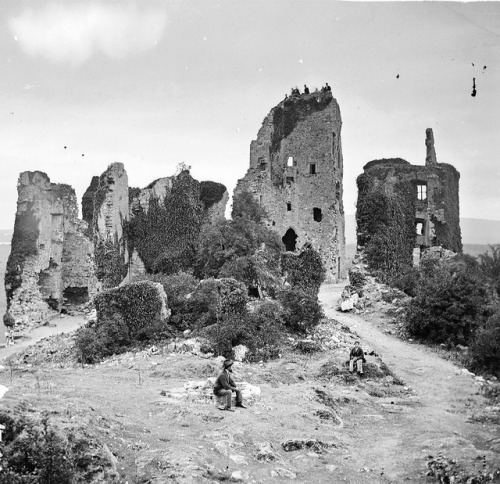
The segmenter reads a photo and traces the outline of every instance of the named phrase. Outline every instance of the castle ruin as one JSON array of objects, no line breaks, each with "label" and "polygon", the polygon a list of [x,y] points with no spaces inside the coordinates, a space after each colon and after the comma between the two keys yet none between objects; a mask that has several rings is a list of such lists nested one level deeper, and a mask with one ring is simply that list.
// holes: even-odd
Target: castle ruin
[{"label": "castle ruin", "polygon": [[451,164],[437,163],[433,132],[429,127],[426,131],[426,152],[425,165],[413,165],[400,158],[383,159],[371,161],[364,166],[364,173],[358,177],[357,228],[358,247],[364,247],[378,237],[384,237],[385,244],[391,248],[389,257],[396,258],[400,252],[410,265],[413,249],[418,247],[422,251],[429,247],[438,246],[461,254],[462,248],[459,213],[459,173]]},{"label": "castle ruin", "polygon": [[[190,177],[188,171],[176,176],[158,179],[145,189],[130,188],[126,171],[122,163],[112,163],[102,175],[93,177],[89,186],[82,199],[82,221],[78,217],[78,203],[74,189],[68,185],[52,183],[46,174],[38,171],[21,173],[18,182],[18,198],[15,225],[5,278],[8,312],[16,324],[15,331],[22,331],[46,322],[59,313],[68,305],[79,305],[90,301],[100,290],[121,285],[134,277],[145,273],[147,269],[136,250],[129,250],[141,240],[131,238],[130,227],[139,212],[143,215],[153,205],[165,211],[163,203],[178,179],[187,180],[195,187],[193,204],[199,209],[201,223],[211,223],[223,216],[228,198],[228,193],[223,185],[212,182],[198,182]],[[168,231],[168,227],[155,228],[159,232]],[[146,238],[155,234],[143,234]]]},{"label": "castle ruin", "polygon": [[249,191],[265,210],[268,216],[267,225],[279,234],[287,251],[295,251],[309,244],[320,253],[325,267],[327,281],[335,281],[344,278],[345,243],[344,226],[344,213],[342,199],[343,162],[341,144],[341,117],[338,103],[329,92],[316,92],[286,98],[270,111],[264,120],[256,139],[250,143],[250,166],[244,178],[238,181],[234,194]]}]

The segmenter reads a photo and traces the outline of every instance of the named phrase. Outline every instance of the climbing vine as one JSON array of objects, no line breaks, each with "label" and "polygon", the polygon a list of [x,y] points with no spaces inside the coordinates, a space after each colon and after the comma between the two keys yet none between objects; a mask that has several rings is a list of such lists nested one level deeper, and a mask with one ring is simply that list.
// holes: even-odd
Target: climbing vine
[{"label": "climbing vine", "polygon": [[20,287],[22,282],[21,277],[24,264],[27,258],[38,254],[37,242],[39,235],[39,220],[36,216],[33,210],[33,204],[31,201],[24,212],[17,211],[14,230],[11,246],[11,251],[7,263],[5,275],[5,282],[7,301],[8,306],[10,306],[10,300],[15,290]]},{"label": "climbing vine", "polygon": [[142,207],[137,210],[128,227],[131,248],[136,249],[148,272],[153,273],[160,272],[170,274],[193,266],[195,255],[195,249],[203,218],[203,205],[200,199],[200,183],[193,179],[186,169],[174,178],[172,188],[162,203],[153,197],[150,201],[147,213]]},{"label": "climbing vine", "polygon": [[223,196],[226,191],[226,187],[222,184],[216,182],[210,181],[202,181],[200,184],[200,199],[203,203],[206,210],[221,200],[222,200]]},{"label": "climbing vine", "polygon": [[358,244],[364,248],[370,270],[375,273],[385,282],[413,266],[413,251],[416,236],[415,229],[415,208],[414,185],[408,181],[395,183],[392,192],[387,192],[370,174],[364,173],[357,178],[358,192],[358,198],[356,215]]}]

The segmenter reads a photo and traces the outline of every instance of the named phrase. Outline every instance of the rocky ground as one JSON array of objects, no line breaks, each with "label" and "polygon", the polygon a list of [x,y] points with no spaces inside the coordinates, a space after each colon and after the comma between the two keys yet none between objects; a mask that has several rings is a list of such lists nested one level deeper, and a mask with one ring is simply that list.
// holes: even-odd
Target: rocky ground
[{"label": "rocky ground", "polygon": [[[465,372],[423,346],[400,340],[387,332],[383,317],[372,313],[339,313],[336,308],[343,285],[324,285],[320,295],[329,320],[319,327],[309,342],[290,341],[279,360],[266,363],[235,363],[235,379],[261,389],[249,391],[248,408],[231,413],[219,410],[212,399],[209,380],[219,372],[220,361],[208,355],[194,354],[184,345],[166,345],[117,356],[93,366],[81,366],[72,361],[71,336],[58,335],[39,342],[4,361],[0,380],[9,390],[0,401],[0,408],[26,408],[37,414],[46,411],[55,424],[68,428],[78,426],[99,437],[119,483],[253,482],[358,483],[445,482],[465,482],[465,476],[482,476],[471,482],[492,482],[494,467],[499,464],[500,440],[500,407],[486,400],[482,393],[492,384]],[[362,345],[369,353],[366,377],[362,379],[349,373],[345,364],[356,333],[361,337]],[[451,481],[444,474],[456,476]]]}]

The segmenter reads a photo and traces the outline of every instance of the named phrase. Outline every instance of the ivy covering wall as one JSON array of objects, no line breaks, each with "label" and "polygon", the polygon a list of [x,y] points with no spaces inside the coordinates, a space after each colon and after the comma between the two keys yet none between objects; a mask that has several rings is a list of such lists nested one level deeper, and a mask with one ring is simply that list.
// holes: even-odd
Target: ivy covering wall
[{"label": "ivy covering wall", "polygon": [[37,242],[39,235],[39,221],[33,210],[33,203],[29,203],[25,211],[17,212],[11,246],[11,252],[7,262],[5,276],[5,282],[7,301],[8,307],[10,304],[10,300],[15,290],[20,287],[22,282],[21,277],[24,264],[27,258],[38,254]]},{"label": "ivy covering wall", "polygon": [[184,170],[174,179],[171,191],[161,203],[158,199],[151,199],[147,212],[141,208],[137,210],[130,222],[128,230],[129,234],[130,249],[136,249],[148,272],[153,273],[160,272],[170,274],[193,266],[194,262],[196,242],[202,225],[204,204],[200,199],[200,183],[192,178],[188,170]]},{"label": "ivy covering wall", "polygon": [[364,247],[369,269],[380,277],[384,282],[399,274],[413,266],[413,250],[416,238],[415,225],[415,187],[410,181],[400,181],[392,185],[392,190],[384,189],[384,185],[374,176],[364,173],[357,178],[358,196],[356,216],[357,226],[357,244]]}]

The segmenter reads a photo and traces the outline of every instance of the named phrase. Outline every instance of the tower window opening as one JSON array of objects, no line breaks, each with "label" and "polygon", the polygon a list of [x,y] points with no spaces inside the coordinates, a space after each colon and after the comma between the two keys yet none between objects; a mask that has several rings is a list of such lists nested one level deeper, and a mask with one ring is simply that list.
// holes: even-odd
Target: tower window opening
[{"label": "tower window opening", "polygon": [[286,182],[287,184],[291,184],[294,183],[294,177],[286,177]]},{"label": "tower window opening", "polygon": [[292,206],[291,202],[288,202],[287,205],[287,211],[291,211],[292,210]]},{"label": "tower window opening", "polygon": [[292,167],[294,166],[293,157],[291,156],[289,156],[287,161],[287,165],[288,167]]},{"label": "tower window opening", "polygon": [[322,220],[322,210],[319,208],[315,207],[314,209],[313,207],[313,217],[314,221],[319,222],[323,221]]},{"label": "tower window opening", "polygon": [[427,198],[427,185],[425,184],[417,184],[417,199],[420,200],[426,200]]},{"label": "tower window opening", "polygon": [[310,167],[309,173],[312,174],[316,174],[316,164],[311,162]]},{"label": "tower window opening", "polygon": [[416,234],[419,235],[425,235],[424,228],[424,223],[419,221],[417,221],[416,224]]}]

